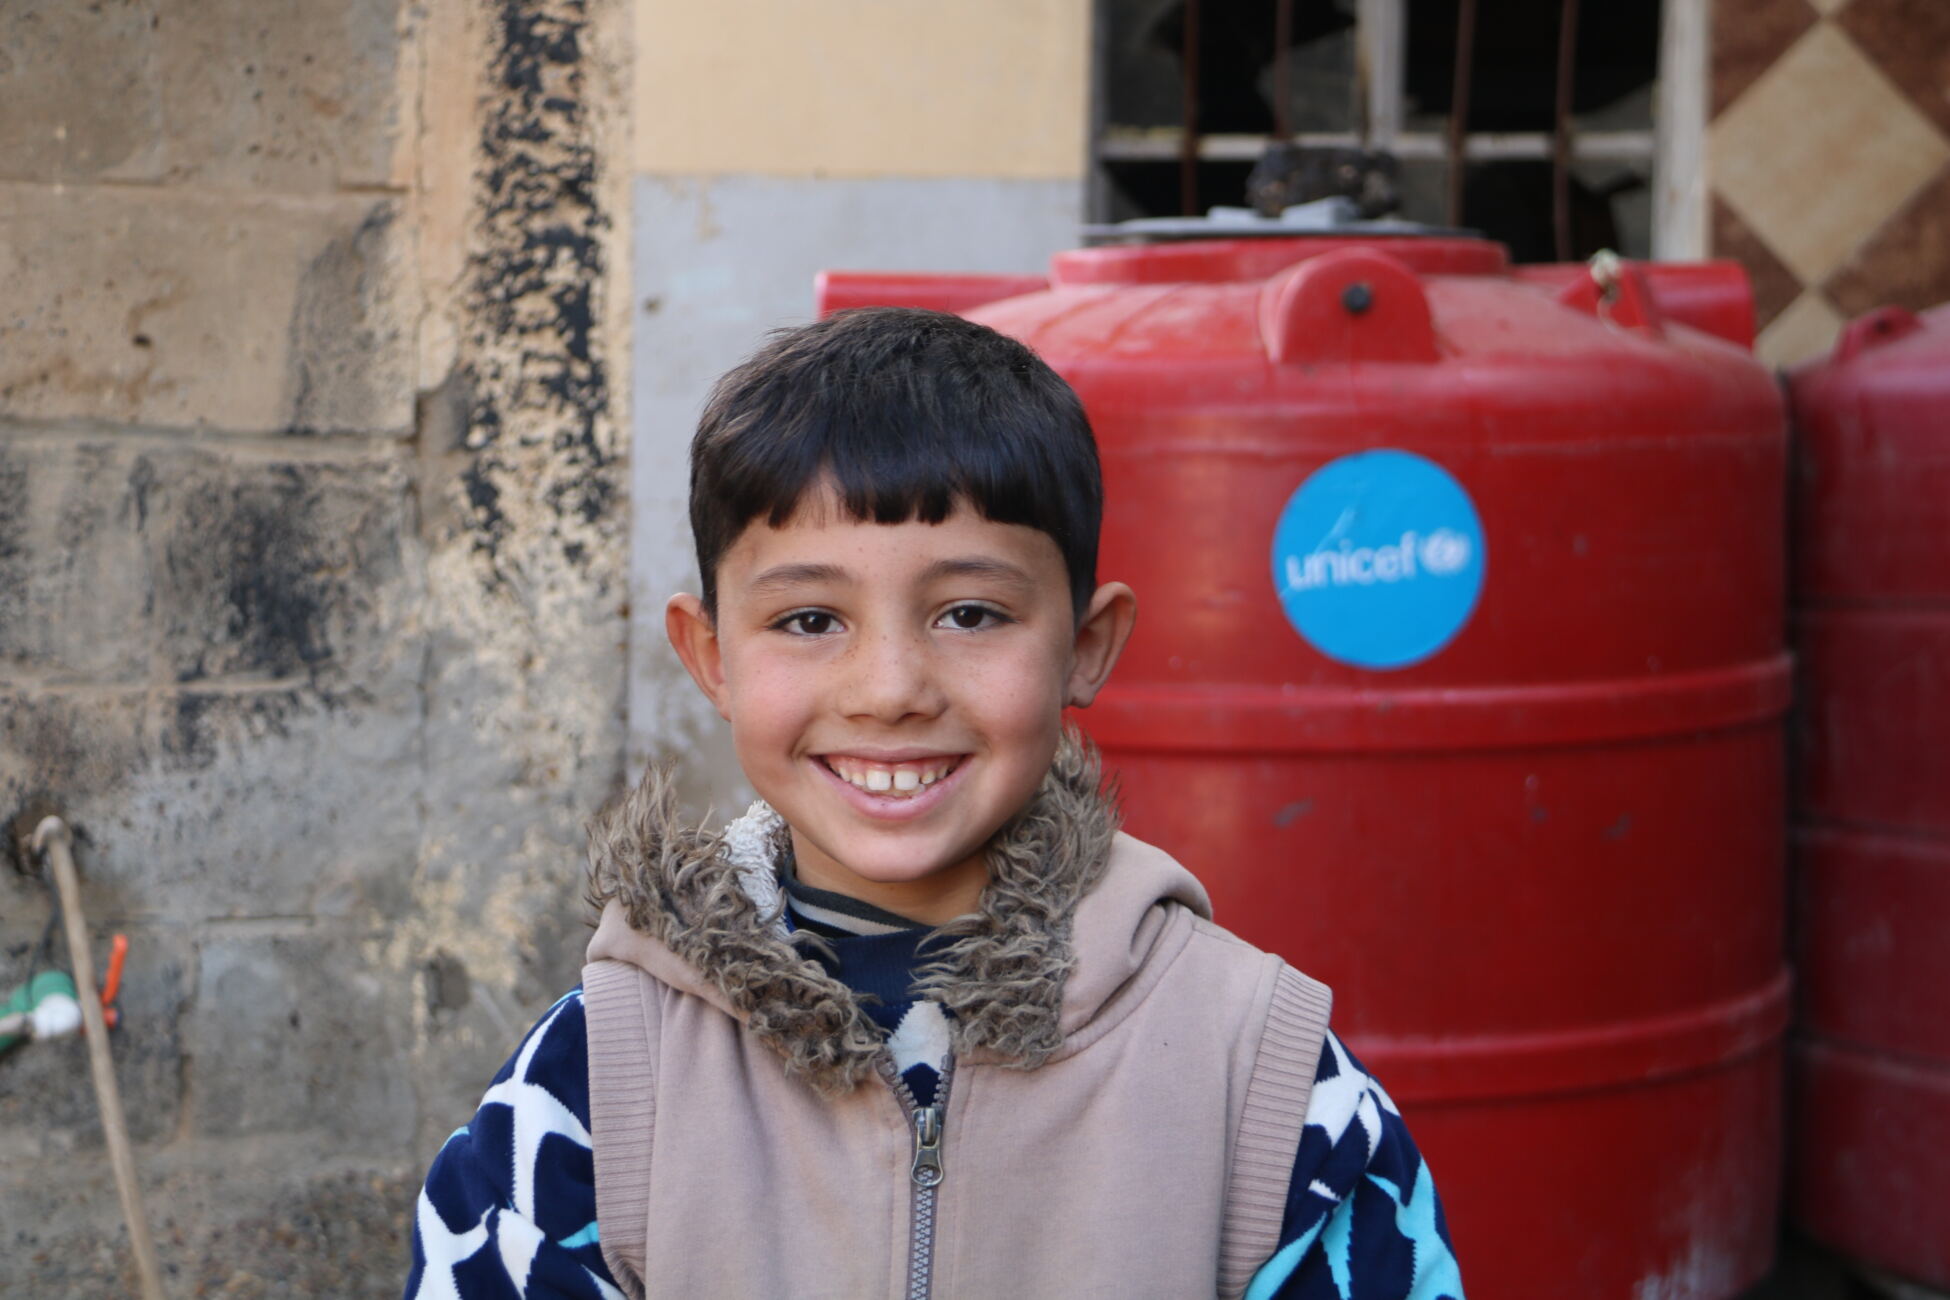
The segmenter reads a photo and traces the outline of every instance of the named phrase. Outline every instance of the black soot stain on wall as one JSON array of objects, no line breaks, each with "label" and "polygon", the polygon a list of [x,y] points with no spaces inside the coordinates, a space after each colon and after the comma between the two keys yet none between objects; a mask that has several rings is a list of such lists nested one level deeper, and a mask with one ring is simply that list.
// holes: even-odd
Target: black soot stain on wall
[{"label": "black soot stain on wall", "polygon": [[[604,433],[610,401],[609,368],[598,339],[600,285],[606,269],[601,238],[610,225],[598,189],[598,152],[584,89],[589,27],[587,0],[500,0],[496,12],[491,91],[482,133],[483,164],[478,176],[481,249],[474,260],[470,298],[476,327],[471,349],[466,443],[475,460],[461,476],[475,545],[498,576],[501,549],[516,527],[510,516],[515,496],[532,495],[570,566],[579,567],[585,550],[560,534],[564,522],[599,523],[618,505]],[[521,459],[510,442],[545,452],[549,471],[538,485],[521,481]]]},{"label": "black soot stain on wall", "polygon": [[328,621],[337,603],[347,595],[344,581],[329,576],[336,567],[322,552],[328,544],[320,536],[318,492],[308,478],[309,466],[280,466],[257,482],[208,482],[188,496],[164,551],[172,602],[201,635],[178,663],[177,680],[186,684],[217,673],[244,672],[283,677],[304,672],[332,658]]},{"label": "black soot stain on wall", "polygon": [[27,525],[27,467],[21,460],[0,446],[0,654],[4,654],[7,646],[20,639],[19,624],[27,615],[26,596],[30,558],[25,532]]}]

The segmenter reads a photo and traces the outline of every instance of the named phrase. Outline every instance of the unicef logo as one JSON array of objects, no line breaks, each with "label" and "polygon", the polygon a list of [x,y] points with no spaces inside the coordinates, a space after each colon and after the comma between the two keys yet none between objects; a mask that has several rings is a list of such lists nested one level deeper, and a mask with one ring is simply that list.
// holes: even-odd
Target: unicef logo
[{"label": "unicef logo", "polygon": [[1422,543],[1422,563],[1426,570],[1433,575],[1446,576],[1458,573],[1468,565],[1475,548],[1469,537],[1450,529],[1444,528],[1438,530]]},{"label": "unicef logo", "polygon": [[1276,526],[1272,550],[1274,584],[1288,620],[1305,639],[1330,658],[1368,668],[1400,668],[1423,660],[1447,645],[1466,624],[1480,594],[1484,576],[1483,532],[1471,499],[1456,480],[1432,461],[1403,451],[1379,450],[1342,457],[1318,469],[1291,496]]}]

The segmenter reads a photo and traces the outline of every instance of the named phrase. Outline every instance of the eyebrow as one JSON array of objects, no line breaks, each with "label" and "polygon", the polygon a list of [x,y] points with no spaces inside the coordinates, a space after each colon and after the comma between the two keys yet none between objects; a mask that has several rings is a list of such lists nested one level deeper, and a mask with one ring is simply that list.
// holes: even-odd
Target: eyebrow
[{"label": "eyebrow", "polygon": [[959,577],[985,578],[1028,588],[1034,586],[1034,580],[1026,571],[1012,564],[991,557],[950,557],[934,562],[924,571],[923,581],[934,581],[942,578]]},{"label": "eyebrow", "polygon": [[[822,583],[845,583],[853,580],[849,571],[838,565],[819,563],[792,563],[775,566],[760,573],[749,584],[747,591],[754,596],[772,595],[804,585]],[[1034,579],[1018,566],[990,557],[970,556],[946,558],[931,563],[922,574],[923,583],[958,577],[990,579],[1026,588],[1034,587]]]},{"label": "eyebrow", "polygon": [[748,591],[754,595],[768,595],[806,584],[826,582],[846,582],[850,576],[845,569],[837,565],[814,563],[794,563],[776,566],[757,575],[749,584]]}]

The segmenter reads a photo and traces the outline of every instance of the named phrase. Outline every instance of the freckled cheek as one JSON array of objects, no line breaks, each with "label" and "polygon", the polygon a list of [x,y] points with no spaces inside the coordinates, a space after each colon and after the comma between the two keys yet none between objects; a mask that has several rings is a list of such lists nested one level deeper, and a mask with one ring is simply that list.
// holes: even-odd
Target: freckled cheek
[{"label": "freckled cheek", "polygon": [[985,729],[997,736],[1033,738],[1051,729],[1061,707],[1063,693],[1060,667],[1046,655],[1037,654],[986,665],[978,669],[959,673],[953,678],[959,700],[970,715],[982,719]]},{"label": "freckled cheek", "polygon": [[743,763],[769,764],[787,762],[804,738],[806,728],[816,712],[817,698],[815,686],[789,667],[752,660],[736,664],[733,673],[733,737]]}]

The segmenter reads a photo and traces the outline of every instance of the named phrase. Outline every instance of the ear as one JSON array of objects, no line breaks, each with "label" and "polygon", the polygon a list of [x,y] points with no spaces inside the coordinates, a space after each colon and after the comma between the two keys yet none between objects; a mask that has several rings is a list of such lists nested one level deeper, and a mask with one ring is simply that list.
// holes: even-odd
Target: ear
[{"label": "ear", "polygon": [[1120,582],[1104,583],[1093,594],[1078,623],[1074,657],[1065,702],[1067,706],[1088,707],[1110,675],[1135,625],[1136,599],[1132,588]]},{"label": "ear", "polygon": [[699,597],[689,593],[680,593],[671,597],[666,605],[665,622],[668,639],[691,677],[713,704],[721,716],[729,720],[729,701],[722,659],[722,649],[712,620],[705,610]]}]

